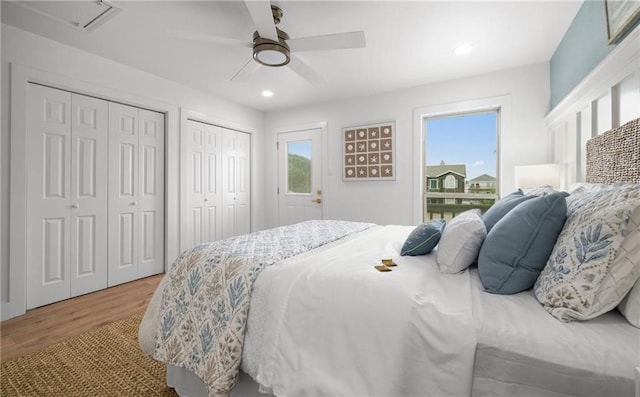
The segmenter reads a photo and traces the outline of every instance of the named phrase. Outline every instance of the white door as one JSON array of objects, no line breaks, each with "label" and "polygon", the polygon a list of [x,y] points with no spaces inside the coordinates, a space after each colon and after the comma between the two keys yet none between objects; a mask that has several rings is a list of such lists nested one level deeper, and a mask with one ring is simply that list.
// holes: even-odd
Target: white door
[{"label": "white door", "polygon": [[236,158],[237,169],[236,176],[236,204],[237,208],[236,225],[236,235],[246,234],[251,232],[250,188],[251,178],[250,160],[251,152],[251,135],[247,133],[236,132],[237,147]]},{"label": "white door", "polygon": [[140,133],[138,150],[139,154],[140,186],[138,192],[138,214],[140,225],[139,233],[140,249],[138,260],[138,278],[150,276],[164,271],[164,136],[165,126],[164,115],[161,113],[140,109],[139,113]]},{"label": "white door", "polygon": [[138,109],[114,103],[109,103],[109,271],[108,284],[112,286],[135,279],[138,273],[136,260],[139,248],[139,224],[137,213],[139,182],[139,156],[138,152],[139,124]]},{"label": "white door", "polygon": [[112,286],[164,271],[164,118],[162,114],[115,103],[109,103],[109,229],[108,233],[109,265],[108,285]]},{"label": "white door", "polygon": [[105,288],[107,287],[107,211],[107,192],[108,178],[107,174],[108,128],[108,102],[103,100],[72,93],[71,194],[70,240],[71,244],[71,297]]},{"label": "white door", "polygon": [[250,158],[251,152],[250,135],[245,133],[226,129],[222,129],[222,237],[226,238],[250,232]]},{"label": "white door", "polygon": [[322,129],[312,129],[302,131],[282,133],[278,134],[278,193],[279,225],[287,225],[307,220],[323,219],[322,188]]},{"label": "white door", "polygon": [[194,121],[187,120],[187,158],[186,162],[187,172],[186,176],[187,204],[186,221],[189,226],[186,244],[189,247],[205,242],[215,241],[222,238],[221,203],[221,196],[220,192],[221,184],[221,128],[216,126]]},{"label": "white door", "polygon": [[28,90],[29,108],[27,126],[28,167],[27,174],[27,273],[28,277],[27,296],[27,309],[105,288],[107,284],[107,170],[105,165],[107,157],[107,102],[97,99],[29,83]]},{"label": "white door", "polygon": [[27,227],[27,309],[33,308],[70,297],[70,254],[71,176],[70,168],[71,136],[71,93],[53,89],[29,83],[28,90],[27,151]]}]

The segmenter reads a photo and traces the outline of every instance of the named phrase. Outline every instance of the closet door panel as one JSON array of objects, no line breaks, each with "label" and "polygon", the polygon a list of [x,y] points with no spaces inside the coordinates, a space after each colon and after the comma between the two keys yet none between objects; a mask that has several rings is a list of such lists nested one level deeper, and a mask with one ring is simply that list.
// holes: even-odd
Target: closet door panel
[{"label": "closet door panel", "polygon": [[223,231],[223,238],[250,233],[250,180],[251,168],[250,164],[251,146],[251,138],[249,134],[231,130],[223,129],[222,140],[222,147],[223,167],[222,171],[223,209],[222,217]]},{"label": "closet door panel", "polygon": [[109,103],[109,196],[108,248],[109,246],[108,285],[112,286],[133,280],[138,278],[138,268],[136,264],[136,259],[139,255],[139,241],[138,237],[140,225],[138,216],[139,164],[138,142],[139,138],[139,117],[137,108],[114,103]]},{"label": "closet door panel", "polygon": [[221,153],[222,149],[221,144],[221,128],[216,126],[206,125],[205,130],[205,143],[204,147],[205,165],[204,205],[205,211],[205,241],[209,242],[222,239],[222,223],[220,218],[221,196]]},{"label": "closet door panel", "polygon": [[238,235],[239,234],[236,221],[237,217],[237,202],[236,189],[237,181],[236,177],[237,155],[237,132],[223,128],[222,137],[222,154],[223,158],[222,165],[222,191],[223,195],[222,200],[223,207],[222,222],[222,237],[226,238]]},{"label": "closet door panel", "polygon": [[102,100],[72,93],[71,194],[71,225],[70,230],[71,252],[71,297],[102,289],[107,287],[107,168],[108,136],[108,103]]},{"label": "closet door panel", "polygon": [[251,169],[250,163],[251,153],[251,138],[250,134],[237,132],[237,156],[236,191],[237,213],[237,234],[243,234],[250,233],[251,229],[250,218],[250,201]]},{"label": "closet door panel", "polygon": [[144,277],[163,272],[164,268],[164,140],[165,130],[164,115],[160,113],[139,109],[139,127],[140,133],[138,150],[139,154],[140,184],[138,212],[140,229],[138,238],[141,245],[138,260],[138,277]]},{"label": "closet door panel", "polygon": [[187,220],[190,234],[187,241],[188,247],[203,243],[217,240],[221,238],[220,204],[221,200],[220,196],[221,164],[220,128],[204,123],[188,120],[187,127],[187,175],[186,186],[188,193],[188,203]]},{"label": "closet door panel", "polygon": [[221,228],[221,222],[219,219],[219,213],[218,215],[219,206],[205,204],[205,219],[206,225],[205,236],[206,242],[210,242],[218,240],[221,238],[219,231]]},{"label": "closet door panel", "polygon": [[204,196],[204,164],[203,160],[204,154],[204,146],[205,124],[188,120],[187,129],[187,152],[188,152],[186,165],[187,169],[186,188],[188,194],[187,198],[188,204],[187,217],[186,221],[189,226],[190,234],[186,243],[188,247],[200,244],[205,241]]},{"label": "closet door panel", "polygon": [[28,84],[27,148],[29,161],[27,167],[27,273],[27,309],[34,308],[70,297],[70,240],[69,236],[70,216],[71,177],[70,171],[71,131],[71,94],[37,85]]}]

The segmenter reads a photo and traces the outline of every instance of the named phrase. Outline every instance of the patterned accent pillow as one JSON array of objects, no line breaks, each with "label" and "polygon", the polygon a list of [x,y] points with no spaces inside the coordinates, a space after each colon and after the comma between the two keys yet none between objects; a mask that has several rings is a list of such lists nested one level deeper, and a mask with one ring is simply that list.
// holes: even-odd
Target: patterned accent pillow
[{"label": "patterned accent pillow", "polygon": [[559,191],[555,189],[550,185],[542,185],[531,189],[526,192],[526,195],[540,196],[544,196],[556,193],[560,192]]},{"label": "patterned accent pillow", "polygon": [[548,312],[557,318],[565,321],[578,320],[588,320],[608,311],[617,306],[636,281],[637,266],[626,260],[618,260],[617,256],[623,241],[630,232],[629,225],[640,221],[640,189],[637,184],[619,188],[575,195],[572,201],[567,200],[567,220],[558,238],[546,266],[538,278],[534,287],[535,296]]},{"label": "patterned accent pillow", "polygon": [[603,190],[610,190],[616,188],[616,186],[620,186],[622,184],[609,184],[597,183],[581,182],[577,182],[570,185],[568,191],[572,195],[582,193],[591,193]]},{"label": "patterned accent pillow", "polygon": [[442,273],[454,274],[462,271],[469,267],[477,258],[481,246],[486,236],[486,227],[481,217],[479,209],[472,209],[461,213],[456,216],[446,225],[439,243],[436,254],[439,268]]},{"label": "patterned accent pillow", "polygon": [[407,255],[411,256],[424,255],[432,251],[434,247],[438,244],[445,226],[445,222],[442,218],[418,225],[409,235],[405,241],[401,250],[401,255],[403,256]]},{"label": "patterned accent pillow", "polygon": [[[629,225],[630,232],[621,244],[621,247],[615,260],[616,262],[628,261],[635,270],[629,276],[637,279],[631,290],[617,306],[620,311],[630,323],[636,327],[640,328],[640,206],[636,210],[639,214],[632,215]],[[634,226],[633,222],[636,222]]]}]

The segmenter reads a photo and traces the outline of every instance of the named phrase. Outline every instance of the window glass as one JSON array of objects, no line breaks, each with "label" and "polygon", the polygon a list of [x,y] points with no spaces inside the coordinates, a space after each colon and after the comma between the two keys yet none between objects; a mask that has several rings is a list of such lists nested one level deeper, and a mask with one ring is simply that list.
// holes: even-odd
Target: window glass
[{"label": "window glass", "polygon": [[455,189],[457,186],[457,182],[454,176],[450,175],[449,175],[445,177],[445,188],[448,189]]},{"label": "window glass", "polygon": [[[458,214],[472,208],[478,208],[485,212],[497,199],[497,169],[498,109],[480,112],[459,114],[426,118],[424,146],[425,155],[423,191],[423,220],[443,218],[448,221]],[[433,177],[446,175],[442,181],[443,192],[436,188],[438,180]]]},{"label": "window glass", "polygon": [[288,162],[287,173],[287,192],[297,194],[307,194],[311,193],[312,186],[311,165],[312,160],[311,156],[312,140],[307,141],[291,142],[287,143],[287,158]]}]

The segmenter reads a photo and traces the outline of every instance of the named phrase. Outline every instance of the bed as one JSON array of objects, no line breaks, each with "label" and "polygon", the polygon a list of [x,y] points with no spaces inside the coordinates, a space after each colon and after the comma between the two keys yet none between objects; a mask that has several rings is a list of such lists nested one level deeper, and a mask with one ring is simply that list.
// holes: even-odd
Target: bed
[{"label": "bed", "polygon": [[[333,396],[566,396],[634,396],[640,363],[640,200],[640,118],[589,141],[587,177],[594,183],[576,184],[569,195],[541,187],[540,191],[514,194],[522,201],[502,215],[475,249],[476,266],[444,271],[444,241],[459,242],[459,233],[447,240],[440,228],[440,242],[428,255],[400,256],[416,230],[414,226],[380,225],[335,221],[313,221],[202,245],[184,253],[160,284],[140,326],[141,349],[168,364],[167,382],[182,396],[220,395]],[[563,216],[543,263],[532,280],[529,265],[508,271],[531,285],[514,294],[510,282],[493,285],[487,262],[497,261],[488,242],[508,238],[515,232],[500,236],[508,219],[520,225],[530,222],[513,215],[530,203],[544,201],[549,208],[558,203]],[[594,283],[586,288],[582,280],[572,295],[566,292],[578,276],[566,270],[566,248],[575,242],[578,252],[594,262],[584,261],[582,277]],[[605,226],[589,227],[587,236],[572,229],[578,218],[609,208]],[[378,272],[373,266],[388,257],[398,265],[388,272]],[[607,258],[611,267],[604,271],[593,264]],[[530,252],[543,251],[536,236]],[[594,245],[586,246],[591,239],[611,239]],[[607,227],[620,227],[618,238]],[[206,278],[222,268],[220,275]],[[558,303],[558,291],[565,295]]]}]

